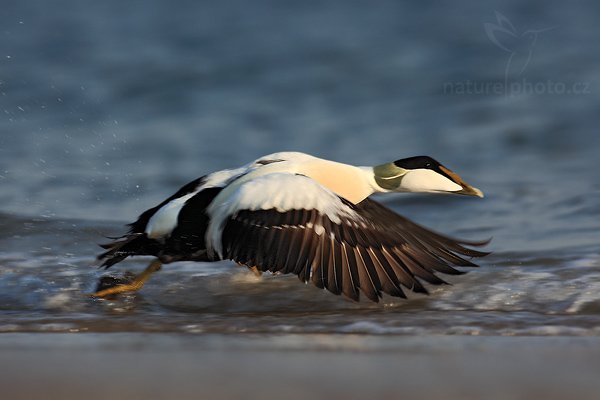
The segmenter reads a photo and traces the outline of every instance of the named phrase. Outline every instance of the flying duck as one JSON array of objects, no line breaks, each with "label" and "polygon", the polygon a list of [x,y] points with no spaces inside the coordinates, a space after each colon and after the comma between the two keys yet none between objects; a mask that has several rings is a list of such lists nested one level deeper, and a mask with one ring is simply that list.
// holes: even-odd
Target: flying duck
[{"label": "flying duck", "polygon": [[429,156],[410,157],[372,167],[359,167],[327,160],[297,152],[279,152],[262,157],[240,168],[218,171],[199,178],[187,184],[161,203],[143,212],[124,236],[102,246],[106,251],[97,256],[101,266],[107,268],[130,256],[145,255],[155,257],[146,270],[129,282],[101,282],[93,296],[102,297],[124,292],[139,290],[150,276],[165,264],[177,261],[209,261],[232,260],[259,273],[265,271],[297,275],[302,282],[312,281],[315,286],[357,301],[361,294],[377,303],[383,294],[405,298],[405,289],[427,294],[423,281],[435,285],[447,283],[435,274],[463,274],[454,267],[478,266],[465,257],[481,257],[489,254],[469,248],[486,245],[489,241],[468,241],[448,237],[416,224],[368,197],[375,193],[406,192],[450,193],[483,197],[480,190],[465,183],[458,175]]}]

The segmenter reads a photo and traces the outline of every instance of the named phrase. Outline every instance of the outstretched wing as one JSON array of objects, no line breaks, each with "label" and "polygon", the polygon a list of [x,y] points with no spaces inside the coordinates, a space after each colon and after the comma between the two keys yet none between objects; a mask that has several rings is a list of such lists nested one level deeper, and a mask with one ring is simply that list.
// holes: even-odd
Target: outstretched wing
[{"label": "outstretched wing", "polygon": [[[304,282],[311,280],[318,287],[359,301],[359,291],[376,303],[384,292],[392,296],[405,297],[403,287],[415,292],[428,293],[421,280],[436,285],[447,283],[435,273],[462,274],[455,266],[477,266],[464,257],[480,257],[488,254],[464,246],[484,246],[487,242],[470,242],[451,238],[431,231],[406,219],[373,200],[367,199],[355,205],[341,198],[311,179],[304,176],[285,174],[273,174],[278,176],[261,176],[262,182],[253,182],[252,190],[239,186],[235,205],[224,222],[221,236],[223,257],[266,271],[296,274]],[[304,203],[296,201],[300,196],[311,200]]]}]

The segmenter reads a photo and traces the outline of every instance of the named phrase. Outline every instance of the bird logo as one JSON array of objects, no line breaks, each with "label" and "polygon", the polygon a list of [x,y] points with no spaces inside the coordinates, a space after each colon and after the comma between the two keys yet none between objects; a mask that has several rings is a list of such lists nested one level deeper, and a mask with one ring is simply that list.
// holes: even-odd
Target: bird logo
[{"label": "bird logo", "polygon": [[509,76],[521,76],[529,64],[531,60],[535,46],[537,42],[539,34],[557,28],[552,27],[534,30],[527,30],[520,33],[506,16],[497,11],[495,13],[497,23],[484,23],[484,28],[487,35],[491,42],[501,49],[510,54],[506,63],[505,70],[505,85]]}]

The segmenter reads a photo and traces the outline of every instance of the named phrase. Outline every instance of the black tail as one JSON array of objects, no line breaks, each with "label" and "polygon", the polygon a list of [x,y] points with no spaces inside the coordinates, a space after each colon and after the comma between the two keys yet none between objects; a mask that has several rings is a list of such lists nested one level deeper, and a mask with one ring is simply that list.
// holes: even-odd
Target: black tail
[{"label": "black tail", "polygon": [[153,240],[148,238],[145,233],[131,233],[109,243],[99,245],[103,248],[108,250],[97,256],[97,260],[101,262],[100,267],[108,268],[130,256],[137,255],[156,255],[157,248],[157,243]]}]

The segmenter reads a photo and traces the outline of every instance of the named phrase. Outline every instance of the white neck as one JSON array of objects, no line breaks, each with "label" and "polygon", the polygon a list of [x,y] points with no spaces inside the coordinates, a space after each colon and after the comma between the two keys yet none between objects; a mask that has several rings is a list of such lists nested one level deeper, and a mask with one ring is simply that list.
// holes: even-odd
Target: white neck
[{"label": "white neck", "polygon": [[310,177],[329,189],[338,195],[355,204],[360,202],[375,192],[378,187],[375,182],[372,167],[358,167],[332,161],[317,159],[315,161],[298,165],[298,172]]}]

